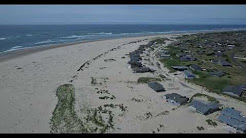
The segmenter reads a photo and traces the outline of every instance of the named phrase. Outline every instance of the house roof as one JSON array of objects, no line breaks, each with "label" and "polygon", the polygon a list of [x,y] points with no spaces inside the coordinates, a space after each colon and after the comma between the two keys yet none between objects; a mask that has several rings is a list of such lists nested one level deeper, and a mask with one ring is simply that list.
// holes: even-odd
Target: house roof
[{"label": "house roof", "polygon": [[216,63],[218,63],[219,60],[216,59],[212,59],[211,62]]},{"label": "house roof", "polygon": [[194,64],[189,67],[192,69],[197,70],[201,70],[203,69],[199,66]]},{"label": "house roof", "polygon": [[197,100],[193,100],[191,103],[191,105],[195,108],[197,108],[195,109],[201,112],[201,113],[206,114],[211,110],[214,110],[219,108],[219,105],[216,103],[210,103],[206,104],[202,102]]},{"label": "house roof", "polygon": [[180,70],[187,70],[189,68],[186,66],[172,66],[173,69]]},{"label": "house roof", "polygon": [[176,103],[180,103],[180,104],[184,103],[188,101],[188,98],[184,96],[182,96],[176,93],[170,93],[172,94],[167,94],[165,95],[167,99],[169,99],[175,101]]},{"label": "house roof", "polygon": [[148,45],[148,47],[153,45],[154,43],[155,42],[152,41],[148,42],[147,47]]},{"label": "house roof", "polygon": [[131,69],[136,73],[142,73],[147,72],[151,72],[151,69],[147,67],[135,67]]},{"label": "house roof", "polygon": [[190,55],[185,55],[179,58],[181,59],[179,60],[184,61],[192,61],[196,59],[194,58]]},{"label": "house roof", "polygon": [[143,66],[141,62],[135,61],[130,61],[127,63],[131,65],[131,68],[138,67],[142,67]]},{"label": "house roof", "polygon": [[241,95],[245,89],[246,88],[246,84],[242,84],[244,85],[232,86],[230,85],[225,87],[223,90],[223,92],[227,92],[232,93],[236,95],[241,96]]},{"label": "house roof", "polygon": [[184,70],[184,74],[189,77],[195,77],[195,75],[191,72],[187,70]]},{"label": "house roof", "polygon": [[223,71],[213,71],[208,73],[211,74],[209,75],[221,77],[222,76],[225,74]]},{"label": "house roof", "polygon": [[224,60],[219,60],[219,64],[221,64],[223,66],[230,66],[232,65],[228,62]]},{"label": "house roof", "polygon": [[160,54],[169,54],[169,51],[163,50],[158,53]]},{"label": "house roof", "polygon": [[231,126],[236,127],[238,124],[239,126],[239,121],[235,119],[230,119],[230,117],[226,116],[222,114],[222,115],[219,116],[218,119],[219,120]]},{"label": "house roof", "polygon": [[226,108],[221,111],[221,115],[218,117],[218,121],[219,120],[227,124],[245,132],[246,130],[246,117],[241,116],[241,112],[231,108],[226,107]]},{"label": "house roof", "polygon": [[160,83],[156,82],[150,82],[149,81],[148,86],[157,92],[165,91],[165,89]]}]

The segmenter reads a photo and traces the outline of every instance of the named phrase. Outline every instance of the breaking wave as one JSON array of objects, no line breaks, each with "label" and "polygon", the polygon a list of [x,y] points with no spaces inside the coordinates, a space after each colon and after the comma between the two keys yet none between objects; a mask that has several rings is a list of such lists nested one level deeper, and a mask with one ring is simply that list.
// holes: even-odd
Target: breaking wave
[{"label": "breaking wave", "polygon": [[2,52],[7,52],[14,51],[22,49],[25,49],[21,46],[16,46],[14,47],[13,47],[10,49]]}]

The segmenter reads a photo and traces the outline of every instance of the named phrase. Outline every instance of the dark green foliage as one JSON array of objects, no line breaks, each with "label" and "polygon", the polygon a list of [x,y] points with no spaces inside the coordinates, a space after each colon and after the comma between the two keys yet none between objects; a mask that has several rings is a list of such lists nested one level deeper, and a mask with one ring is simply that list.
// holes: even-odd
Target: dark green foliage
[{"label": "dark green foliage", "polygon": [[189,101],[190,102],[194,99],[192,98],[199,97],[203,97],[208,98],[206,99],[210,102],[220,103],[219,102],[216,98],[203,94],[199,93],[197,93],[191,97]]},{"label": "dark green foliage", "polygon": [[210,119],[206,120],[206,122],[210,125],[215,126],[213,127],[217,126],[217,123],[213,121]]}]

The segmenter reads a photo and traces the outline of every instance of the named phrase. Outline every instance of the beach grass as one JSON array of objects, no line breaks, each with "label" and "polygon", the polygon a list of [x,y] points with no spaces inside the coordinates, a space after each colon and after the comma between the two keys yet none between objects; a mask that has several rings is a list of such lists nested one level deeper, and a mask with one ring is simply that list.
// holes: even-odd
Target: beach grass
[{"label": "beach grass", "polygon": [[85,118],[79,118],[74,108],[75,100],[75,89],[73,85],[71,84],[65,84],[58,87],[56,93],[57,98],[58,96],[58,104],[57,104],[55,109],[53,112],[51,120],[51,133],[95,133],[93,132],[99,133],[103,133],[107,131],[108,129],[112,128],[112,117],[113,119],[112,113],[106,110],[106,113],[109,117],[109,121],[104,121],[106,120],[102,118],[101,111],[102,113],[102,108],[98,107],[99,108],[89,108],[81,109],[86,116]]},{"label": "beach grass", "polygon": [[191,102],[194,98],[198,97],[202,97],[207,98],[208,102],[212,102],[219,103],[219,102],[216,98],[209,96],[205,94],[199,93],[194,94],[190,99],[189,102]]},{"label": "beach grass", "polygon": [[78,117],[74,109],[75,95],[75,89],[73,85],[71,84],[65,84],[63,85],[62,85],[57,88],[56,95],[58,98],[58,103],[54,111],[53,110],[53,115],[51,119],[51,133],[64,133],[83,132],[88,132],[86,128],[84,127],[83,123]]},{"label": "beach grass", "polygon": [[209,124],[207,125],[215,126],[213,127],[217,126],[217,123],[211,120],[212,119],[208,119],[205,121]]}]

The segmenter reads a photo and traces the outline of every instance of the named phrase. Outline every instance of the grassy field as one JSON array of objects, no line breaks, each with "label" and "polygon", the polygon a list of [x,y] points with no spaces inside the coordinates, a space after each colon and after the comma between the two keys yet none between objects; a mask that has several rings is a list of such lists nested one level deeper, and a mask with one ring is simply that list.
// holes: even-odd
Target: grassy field
[{"label": "grassy field", "polygon": [[183,66],[194,64],[198,64],[198,61],[192,61],[184,62],[180,61],[178,57],[175,55],[180,52],[180,49],[178,47],[174,47],[171,45],[172,46],[168,46],[167,48],[170,54],[170,59],[160,59],[160,62],[164,64],[163,65],[169,69],[170,71],[170,73],[175,72],[177,71],[173,69],[172,70],[172,66],[181,66],[185,65]]},{"label": "grassy field", "polygon": [[[75,100],[75,89],[73,85],[71,84],[65,84],[58,87],[56,93],[57,98],[58,96],[58,103],[54,111],[53,112],[53,117],[52,115],[50,126],[51,124],[51,133],[93,133],[91,132],[98,133],[103,133],[107,131],[109,129],[113,128],[112,120],[113,118],[112,111],[110,111],[101,107],[95,108],[89,108],[81,109],[81,110],[85,116],[84,118],[79,118],[74,108]],[[103,119],[102,114],[108,115],[108,119]]]},{"label": "grassy field", "polygon": [[194,98],[199,97],[203,97],[207,98],[208,103],[209,102],[212,102],[219,103],[219,101],[215,99],[215,98],[204,94],[198,93],[197,93],[191,97],[189,101],[190,103]]},{"label": "grassy field", "polygon": [[224,87],[230,84],[230,79],[225,77],[215,77],[211,76],[206,72],[193,71],[194,74],[199,75],[199,78],[189,79],[186,80],[193,83],[194,83],[203,87],[205,87],[210,91],[216,92],[217,93],[221,93]]},{"label": "grassy field", "polygon": [[[196,71],[191,71],[200,77],[193,79],[186,79],[190,82],[204,87],[210,91],[220,94],[227,95],[222,93],[223,88],[228,85],[237,85],[246,84],[246,73],[245,69],[239,66],[232,58],[234,53],[238,53],[241,55],[246,55],[244,45],[245,47],[243,36],[242,38],[241,34],[246,35],[246,32],[240,34],[232,33],[230,32],[228,33],[207,34],[203,35],[198,34],[190,35],[186,35],[182,37],[177,38],[176,37],[177,41],[167,46],[169,53],[170,51],[171,59],[160,59],[160,62],[172,72],[176,72],[172,68],[172,66],[187,66],[192,64],[196,64],[200,66],[205,70],[200,72]],[[218,57],[213,52],[213,48],[208,46],[213,46],[219,43],[223,44],[223,43],[230,39],[233,40],[239,39],[236,42],[232,41],[235,45],[239,46],[233,50],[228,50],[225,48],[222,56]],[[187,49],[194,58],[199,59],[196,61],[183,62],[175,55],[178,53],[184,53]],[[210,59],[222,59],[227,61],[233,65],[232,67],[224,67],[220,65],[212,63]],[[211,76],[208,73],[209,70],[214,70],[221,71],[225,72],[225,75],[221,77],[217,77]],[[246,98],[226,95],[242,101],[246,102]],[[234,37],[234,34],[239,35]],[[205,53],[199,53],[203,51]],[[236,61],[240,61],[237,58]]]},{"label": "grassy field", "polygon": [[84,127],[83,122],[79,119],[75,112],[74,108],[74,104],[75,98],[74,99],[75,90],[74,86],[70,84],[66,84],[62,85],[57,88],[56,95],[58,98],[58,103],[54,111],[53,110],[53,115],[51,121],[51,133],[64,133],[83,132],[88,132],[86,128]]}]

